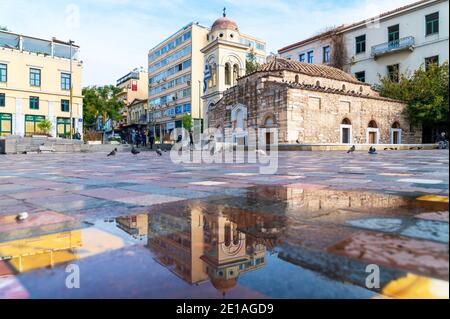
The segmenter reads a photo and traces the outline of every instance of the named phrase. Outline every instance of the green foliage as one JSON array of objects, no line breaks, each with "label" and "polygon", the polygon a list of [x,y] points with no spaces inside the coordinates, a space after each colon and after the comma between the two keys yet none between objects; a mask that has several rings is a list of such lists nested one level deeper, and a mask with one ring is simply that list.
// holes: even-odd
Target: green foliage
[{"label": "green foliage", "polygon": [[192,119],[191,115],[187,114],[184,114],[182,118],[182,122],[183,128],[184,128],[189,131],[192,127]]},{"label": "green foliage", "polygon": [[249,53],[248,53],[246,61],[246,74],[249,74],[253,72],[258,68],[258,64],[256,61],[256,57],[254,52],[253,50]]},{"label": "green foliage", "polygon": [[39,127],[40,132],[44,134],[49,135],[50,132],[52,128],[52,122],[50,120],[46,119],[37,124],[38,129]]},{"label": "green foliage", "polygon": [[126,105],[117,99],[117,94],[121,92],[121,89],[112,85],[107,85],[105,86],[97,87],[95,86],[83,88],[83,119],[87,127],[92,127],[100,118],[102,121],[102,126],[109,120],[118,120],[121,118],[120,109]]},{"label": "green foliage", "polygon": [[433,64],[429,65],[428,68],[423,67],[418,69],[412,74],[401,74],[398,82],[393,81],[387,76],[381,79],[381,83],[379,87],[380,95],[385,97],[402,100],[407,103],[406,113],[411,123],[415,125],[421,124],[430,125],[434,125],[442,123],[447,123],[449,119],[449,92],[448,88],[449,82],[449,66],[447,61],[441,65]]}]

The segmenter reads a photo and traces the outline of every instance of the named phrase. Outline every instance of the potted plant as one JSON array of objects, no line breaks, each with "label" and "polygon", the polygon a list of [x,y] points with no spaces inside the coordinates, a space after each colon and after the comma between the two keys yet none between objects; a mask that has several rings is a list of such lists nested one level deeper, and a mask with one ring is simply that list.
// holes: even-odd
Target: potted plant
[{"label": "potted plant", "polygon": [[44,120],[38,123],[37,126],[39,129],[41,134],[46,136],[51,137],[50,130],[51,132],[52,127],[52,123],[50,120],[46,119],[44,119]]}]

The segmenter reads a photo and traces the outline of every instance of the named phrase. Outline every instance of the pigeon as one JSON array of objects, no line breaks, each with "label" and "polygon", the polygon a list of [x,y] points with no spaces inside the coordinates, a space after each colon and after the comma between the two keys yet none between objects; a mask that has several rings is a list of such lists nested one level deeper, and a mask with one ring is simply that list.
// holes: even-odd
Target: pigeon
[{"label": "pigeon", "polygon": [[159,156],[162,156],[162,153],[160,149],[158,148],[157,147],[156,152]]},{"label": "pigeon", "polygon": [[297,138],[296,143],[299,144],[300,144],[299,140]]},{"label": "pigeon", "polygon": [[356,148],[355,145],[351,145],[353,146],[346,152],[349,153],[353,153],[354,152]]},{"label": "pigeon", "polygon": [[422,147],[417,147],[418,150],[422,150],[424,148]]},{"label": "pigeon", "polygon": [[19,213],[16,217],[16,220],[21,221],[23,221],[29,217],[29,214],[26,212],[21,212],[23,213]]},{"label": "pigeon", "polygon": [[258,155],[267,156],[266,152],[264,150],[258,149],[256,150],[255,150]]},{"label": "pigeon", "polygon": [[371,154],[377,154],[376,151],[376,150],[372,145],[369,149],[368,153]]},{"label": "pigeon", "polygon": [[131,150],[131,153],[134,155],[136,155],[140,153],[140,151],[135,148],[134,149],[134,145]]},{"label": "pigeon", "polygon": [[118,151],[116,147],[115,149],[110,152],[107,156],[107,157],[111,156],[115,156],[117,151]]},{"label": "pigeon", "polygon": [[390,149],[388,148],[384,148],[385,151]]}]

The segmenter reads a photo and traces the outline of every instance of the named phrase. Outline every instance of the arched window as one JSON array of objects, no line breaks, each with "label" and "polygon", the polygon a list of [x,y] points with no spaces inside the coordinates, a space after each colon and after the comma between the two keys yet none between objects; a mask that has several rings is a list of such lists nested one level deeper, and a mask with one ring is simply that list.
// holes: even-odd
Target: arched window
[{"label": "arched window", "polygon": [[295,83],[299,83],[299,76],[297,75],[295,75]]},{"label": "arched window", "polygon": [[234,64],[233,69],[233,80],[232,84],[235,85],[237,83],[237,79],[239,75],[239,66],[236,64]]},{"label": "arched window", "polygon": [[272,116],[270,116],[266,118],[264,125],[267,126],[273,126],[274,124],[274,120]]},{"label": "arched window", "polygon": [[341,123],[340,128],[340,142],[346,144],[352,143],[352,129],[351,122],[348,118],[344,118]]},{"label": "arched window", "polygon": [[344,118],[341,123],[341,124],[346,125],[351,125],[351,121],[347,118]]},{"label": "arched window", "polygon": [[239,108],[236,112],[236,124],[235,128],[238,129],[244,129],[244,114],[242,110],[240,109]]},{"label": "arched window", "polygon": [[217,84],[217,70],[216,63],[214,63],[212,67],[212,85],[214,88]]},{"label": "arched window", "polygon": [[224,243],[226,247],[229,247],[231,244],[232,235],[231,232],[231,225],[228,223],[227,223],[224,228]]},{"label": "arched window", "polygon": [[399,121],[398,123],[397,121],[392,124],[392,128],[397,129],[401,128],[400,127]]},{"label": "arched window", "polygon": [[345,91],[346,90],[346,86],[344,83],[342,86],[342,90]]},{"label": "arched window", "polygon": [[363,87],[361,86],[360,85],[359,90],[362,94],[363,90]]},{"label": "arched window", "polygon": [[207,84],[208,88],[211,88],[213,85],[213,75],[212,77],[214,70],[213,72],[213,67],[210,63],[209,68],[211,76],[208,80]]},{"label": "arched window", "polygon": [[371,120],[368,125],[369,128],[378,128],[377,123],[373,120]]},{"label": "arched window", "polygon": [[226,63],[225,66],[225,85],[231,85],[231,68],[229,63]]},{"label": "arched window", "polygon": [[320,81],[316,81],[316,86],[319,87],[320,87]]}]

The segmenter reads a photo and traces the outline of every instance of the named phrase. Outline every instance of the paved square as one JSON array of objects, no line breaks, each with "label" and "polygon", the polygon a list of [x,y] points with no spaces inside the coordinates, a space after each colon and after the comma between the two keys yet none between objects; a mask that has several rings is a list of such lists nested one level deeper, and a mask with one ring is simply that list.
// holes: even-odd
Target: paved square
[{"label": "paved square", "polygon": [[[442,296],[441,287],[448,289],[449,272],[448,255],[448,151],[386,151],[370,157],[366,152],[279,152],[277,173],[270,175],[260,175],[259,164],[173,164],[167,152],[160,157],[152,152],[143,152],[136,157],[124,152],[107,158],[105,153],[14,155],[0,155],[0,298],[99,298],[106,297],[141,298],[321,298],[374,298],[381,294],[392,297],[415,294],[419,297]],[[69,263],[80,268],[80,289],[67,289],[64,285]],[[375,263],[380,270],[380,288],[366,287],[367,267]],[[23,211],[29,214],[28,219],[19,223],[14,217]],[[421,284],[410,284],[419,277]]]}]

